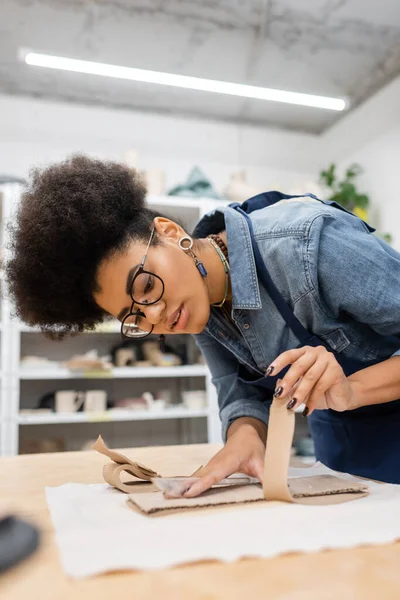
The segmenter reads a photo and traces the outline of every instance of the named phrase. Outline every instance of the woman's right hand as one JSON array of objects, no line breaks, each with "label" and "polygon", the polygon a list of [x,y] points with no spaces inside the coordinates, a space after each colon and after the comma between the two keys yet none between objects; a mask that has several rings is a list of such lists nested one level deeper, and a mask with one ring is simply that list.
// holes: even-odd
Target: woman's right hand
[{"label": "woman's right hand", "polygon": [[184,497],[196,497],[223,479],[237,472],[243,473],[258,478],[262,483],[264,466],[265,445],[267,429],[266,425],[257,419],[242,417],[233,422],[228,431],[227,441],[225,445],[195,476],[201,479],[196,482],[185,492]]}]

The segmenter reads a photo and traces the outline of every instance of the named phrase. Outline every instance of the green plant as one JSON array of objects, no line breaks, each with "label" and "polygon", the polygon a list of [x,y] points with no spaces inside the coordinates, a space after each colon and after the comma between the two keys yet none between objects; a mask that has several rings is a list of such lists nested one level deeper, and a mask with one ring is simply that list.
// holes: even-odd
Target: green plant
[{"label": "green plant", "polygon": [[320,182],[324,184],[331,192],[330,200],[336,201],[348,210],[353,211],[357,207],[366,211],[370,203],[370,199],[368,195],[357,191],[355,184],[355,179],[363,172],[361,166],[355,163],[349,166],[345,172],[344,178],[340,181],[337,175],[335,164],[331,164],[327,170],[320,171]]},{"label": "green plant", "polygon": [[[362,219],[367,221],[368,215],[367,211],[370,204],[370,197],[364,193],[359,193],[356,187],[355,180],[363,171],[360,165],[356,163],[351,164],[345,171],[344,177],[341,181],[337,174],[336,165],[332,163],[329,168],[320,172],[320,183],[324,185],[330,192],[328,200],[335,201],[348,210],[352,212]],[[390,244],[392,240],[392,236],[388,233],[378,233],[376,234]]]}]

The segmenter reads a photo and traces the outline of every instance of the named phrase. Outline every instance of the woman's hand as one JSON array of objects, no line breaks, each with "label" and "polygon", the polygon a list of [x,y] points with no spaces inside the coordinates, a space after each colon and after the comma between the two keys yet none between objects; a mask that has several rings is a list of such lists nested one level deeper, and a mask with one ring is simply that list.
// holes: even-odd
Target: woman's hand
[{"label": "woman's hand", "polygon": [[333,354],[323,346],[314,347],[310,346],[305,347],[284,352],[269,366],[274,368],[268,374],[278,373],[284,368],[291,365],[284,377],[278,382],[274,396],[281,398],[290,398],[287,407],[292,411],[297,406],[304,403],[306,407],[303,413],[304,417],[310,414],[316,409],[332,409],[338,411],[350,410],[355,407],[352,386]]},{"label": "woman's hand", "polygon": [[262,482],[264,463],[266,430],[266,426],[256,419],[246,418],[239,418],[229,428],[227,441],[225,445],[196,476],[200,477],[199,481],[193,484],[185,493],[184,497],[196,497],[223,479],[237,472],[256,477]]}]

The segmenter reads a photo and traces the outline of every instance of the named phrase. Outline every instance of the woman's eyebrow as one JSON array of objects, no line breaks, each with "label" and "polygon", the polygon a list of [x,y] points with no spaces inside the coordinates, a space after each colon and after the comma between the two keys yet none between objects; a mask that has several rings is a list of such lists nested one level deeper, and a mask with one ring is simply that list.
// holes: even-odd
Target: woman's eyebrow
[{"label": "woman's eyebrow", "polygon": [[118,321],[122,322],[122,321],[125,316],[129,311],[129,307],[124,307],[117,316]]},{"label": "woman's eyebrow", "polygon": [[[137,264],[129,270],[127,277],[126,284],[126,290],[125,290],[127,295],[130,295],[133,281],[133,279],[137,271],[140,266],[141,265]],[[124,307],[119,313],[116,318],[120,321],[122,321],[125,316],[129,311],[129,307]]]},{"label": "woman's eyebrow", "polygon": [[140,264],[138,264],[133,267],[132,267],[128,273],[127,277],[126,286],[126,294],[130,296],[132,285],[133,279],[136,273],[140,266]]}]

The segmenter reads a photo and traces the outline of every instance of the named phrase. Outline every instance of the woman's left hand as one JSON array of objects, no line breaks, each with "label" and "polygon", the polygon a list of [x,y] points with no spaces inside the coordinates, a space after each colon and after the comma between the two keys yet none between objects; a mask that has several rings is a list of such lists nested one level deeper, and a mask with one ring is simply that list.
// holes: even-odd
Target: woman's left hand
[{"label": "woman's left hand", "polygon": [[287,366],[291,365],[284,377],[278,382],[275,392],[276,397],[288,399],[288,409],[294,410],[296,406],[304,403],[306,407],[304,416],[311,414],[316,409],[332,409],[338,411],[352,410],[353,406],[353,393],[351,384],[336,359],[333,353],[329,352],[324,346],[304,346],[304,347],[287,351],[281,354],[270,366],[274,368],[270,374],[278,373]]}]

